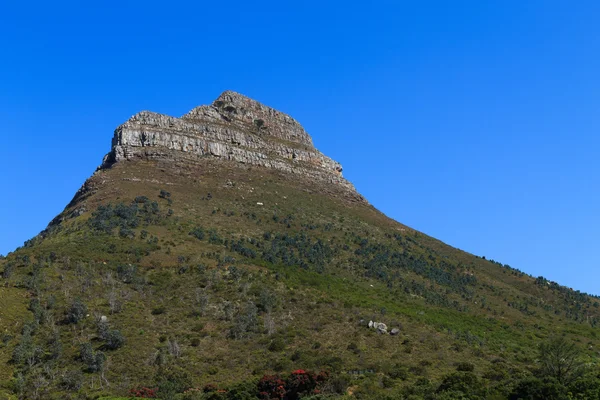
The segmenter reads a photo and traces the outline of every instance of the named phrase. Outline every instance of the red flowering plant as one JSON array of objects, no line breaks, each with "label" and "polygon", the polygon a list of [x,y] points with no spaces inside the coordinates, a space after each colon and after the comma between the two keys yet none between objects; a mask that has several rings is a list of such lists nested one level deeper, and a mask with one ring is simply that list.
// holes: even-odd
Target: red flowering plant
[{"label": "red flowering plant", "polygon": [[286,397],[287,400],[296,400],[303,396],[313,393],[317,386],[317,374],[312,373],[301,369],[292,372],[286,381],[286,386],[287,390]]},{"label": "red flowering plant", "polygon": [[303,396],[320,393],[319,385],[326,381],[329,377],[327,372],[319,372],[318,374],[299,369],[291,372],[285,381],[277,375],[266,375],[262,377],[258,384],[259,398],[265,400],[295,400],[299,399]]},{"label": "red flowering plant", "polygon": [[158,389],[154,388],[141,387],[139,388],[132,389],[128,392],[130,393],[132,397],[139,398],[157,398],[157,393]]},{"label": "red flowering plant", "polygon": [[271,400],[276,399],[280,400],[285,398],[286,394],[285,383],[279,376],[275,375],[265,375],[259,380],[257,387],[259,394],[259,398],[263,400]]}]

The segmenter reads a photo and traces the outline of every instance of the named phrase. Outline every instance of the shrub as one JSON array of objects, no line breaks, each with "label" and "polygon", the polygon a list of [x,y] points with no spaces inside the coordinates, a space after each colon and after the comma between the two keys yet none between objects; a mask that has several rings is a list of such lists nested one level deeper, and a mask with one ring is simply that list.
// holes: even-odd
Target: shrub
[{"label": "shrub", "polygon": [[320,393],[319,387],[329,378],[327,372],[321,372],[317,374],[307,371],[299,369],[294,371],[284,380],[278,375],[266,375],[261,378],[257,385],[258,393],[258,397],[262,399],[278,399],[295,400],[307,396]]},{"label": "shrub", "polygon": [[461,362],[457,365],[456,369],[457,371],[464,372],[473,372],[474,370],[474,366],[472,363],[468,362]]},{"label": "shrub", "polygon": [[14,265],[9,263],[4,266],[3,274],[2,272],[2,277],[7,280],[11,277],[14,269]]},{"label": "shrub", "polygon": [[404,380],[408,379],[409,373],[408,368],[404,366],[399,365],[395,365],[389,372],[388,374],[391,378],[396,379]]},{"label": "shrub", "polygon": [[274,352],[279,352],[284,350],[286,345],[284,340],[282,338],[278,337],[274,339],[273,339],[269,345],[268,350]]},{"label": "shrub", "polygon": [[286,393],[285,383],[279,376],[275,375],[264,375],[260,380],[257,385],[258,393],[258,397],[265,400],[278,399],[283,399]]},{"label": "shrub", "polygon": [[174,399],[176,394],[181,393],[192,387],[190,376],[183,370],[177,369],[166,371],[159,371],[158,382],[158,394],[162,400]]},{"label": "shrub", "polygon": [[102,370],[105,364],[106,356],[100,351],[94,353],[91,343],[87,342],[81,345],[80,350],[80,359],[86,366],[87,371],[92,372],[97,372]]},{"label": "shrub", "polygon": [[262,311],[269,312],[273,310],[276,306],[278,302],[277,295],[272,291],[266,288],[262,288],[260,293],[258,306]]},{"label": "shrub", "polygon": [[560,400],[568,398],[567,393],[567,389],[556,380],[552,378],[547,378],[543,380],[535,378],[531,378],[520,381],[515,387],[509,396],[509,400],[527,399],[530,400]]},{"label": "shrub", "polygon": [[292,372],[286,381],[287,393],[287,399],[295,400],[307,395],[318,393],[317,389],[317,385],[325,381],[329,376],[324,372],[316,374],[300,369]]},{"label": "shrub", "polygon": [[197,227],[196,227],[191,231],[190,231],[189,235],[193,236],[199,240],[203,240],[205,236],[205,233],[203,228],[199,226]]},{"label": "shrub", "polygon": [[67,390],[72,391],[77,391],[82,388],[84,378],[81,372],[77,370],[71,370],[65,372],[60,382],[60,386]]},{"label": "shrub", "polygon": [[139,398],[157,398],[157,393],[158,389],[154,388],[142,387],[138,388],[132,389],[128,392],[130,393],[132,397]]},{"label": "shrub", "polygon": [[257,308],[253,302],[248,302],[245,307],[236,317],[233,325],[230,331],[230,336],[236,339],[240,339],[246,337],[257,329],[258,325],[257,312]]},{"label": "shrub", "polygon": [[459,393],[464,399],[475,400],[483,399],[485,392],[483,385],[476,375],[471,372],[456,372],[448,375],[443,378],[442,382],[438,388],[436,393],[442,393],[447,392],[453,394],[454,398],[459,398]]},{"label": "shrub", "polygon": [[117,275],[119,279],[125,283],[129,284],[130,283],[134,283],[137,279],[137,266],[129,264],[125,265],[119,265],[117,268]]},{"label": "shrub", "polygon": [[154,315],[159,315],[164,314],[166,310],[164,306],[159,306],[161,307],[157,307],[153,309],[152,308],[151,314]]},{"label": "shrub", "polygon": [[117,349],[123,346],[125,340],[123,336],[119,330],[112,330],[107,333],[105,340],[106,340],[106,348],[113,350]]},{"label": "shrub", "polygon": [[80,299],[76,299],[71,305],[67,311],[66,316],[66,320],[68,323],[72,323],[76,324],[85,318],[88,312],[87,307]]}]

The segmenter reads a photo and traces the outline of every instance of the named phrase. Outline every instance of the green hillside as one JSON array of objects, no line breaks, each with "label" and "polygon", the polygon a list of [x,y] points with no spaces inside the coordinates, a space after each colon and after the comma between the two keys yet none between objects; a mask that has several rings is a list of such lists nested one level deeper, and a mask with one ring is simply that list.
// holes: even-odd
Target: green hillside
[{"label": "green hillside", "polygon": [[[598,299],[453,248],[384,216],[362,199],[328,185],[270,170],[207,159],[180,167],[157,161],[122,162],[94,174],[67,208],[46,231],[0,261],[0,327],[3,331],[0,355],[0,398],[116,398],[107,396],[149,396],[190,399],[311,398],[469,399],[554,398],[597,398]],[[576,346],[572,372],[557,373],[544,365],[549,351],[560,346],[566,347]],[[368,327],[369,321],[385,323],[387,334]]]}]

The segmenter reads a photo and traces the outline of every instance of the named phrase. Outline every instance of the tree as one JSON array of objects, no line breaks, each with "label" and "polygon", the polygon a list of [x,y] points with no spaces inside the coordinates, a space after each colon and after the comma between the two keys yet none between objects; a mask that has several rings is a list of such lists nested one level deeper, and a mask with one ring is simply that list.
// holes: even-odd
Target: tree
[{"label": "tree", "polygon": [[568,385],[582,375],[584,371],[583,363],[580,359],[580,351],[573,342],[568,341],[563,337],[551,339],[549,342],[540,344],[539,348],[540,372],[542,376],[554,378],[561,384]]}]

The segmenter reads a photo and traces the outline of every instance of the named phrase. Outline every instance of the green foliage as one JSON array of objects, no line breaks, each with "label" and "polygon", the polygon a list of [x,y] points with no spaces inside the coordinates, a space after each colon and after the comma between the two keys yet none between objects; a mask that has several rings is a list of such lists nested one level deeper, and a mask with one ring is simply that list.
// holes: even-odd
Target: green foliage
[{"label": "green foliage", "polygon": [[473,372],[475,367],[474,366],[472,363],[468,362],[461,362],[457,365],[456,369],[457,371],[464,372]]},{"label": "green foliage", "polygon": [[444,397],[447,398],[456,398],[472,400],[481,400],[485,399],[485,393],[486,391],[482,383],[476,375],[471,372],[455,372],[444,377],[436,392],[439,393],[444,394],[451,397]]},{"label": "green foliage", "polygon": [[509,395],[509,400],[563,400],[568,398],[567,393],[568,393],[567,388],[554,379],[552,378],[541,379],[535,378],[531,378],[520,381]]},{"label": "green foliage", "polygon": [[[145,167],[130,176],[126,169],[101,171],[97,177],[112,182],[111,191],[92,192],[73,206],[95,210],[78,215],[68,208],[59,225],[1,261],[0,328],[8,340],[0,342],[0,381],[14,383],[0,388],[18,393],[21,398],[34,398],[34,387],[42,385],[36,398],[94,398],[107,393],[126,393],[131,388],[161,383],[164,398],[181,398],[187,389],[213,383],[224,392],[194,392],[195,398],[255,398],[256,379],[264,374],[301,368],[324,369],[336,372],[315,398],[342,398],[349,389],[355,399],[506,399],[515,388],[515,395],[557,397],[568,391],[573,399],[597,399],[599,378],[590,374],[562,380],[549,379],[551,369],[537,370],[543,365],[535,345],[554,331],[565,332],[565,337],[581,349],[577,361],[594,361],[599,336],[594,327],[600,312],[598,299],[562,287],[542,278],[534,279],[508,266],[468,255],[391,221],[366,204],[335,192],[335,187],[308,187],[262,171],[230,170],[226,176],[239,184],[223,186],[223,179],[200,173],[197,184],[189,185],[190,175],[160,171],[177,201],[170,218],[166,218],[172,195],[162,194]],[[111,315],[111,325],[95,325],[90,317],[66,324],[60,311],[69,311],[77,297],[92,316]],[[389,328],[403,326],[398,336],[378,335],[364,325],[370,320],[385,322]],[[181,386],[162,376],[178,370],[187,370],[190,379]],[[79,343],[90,340],[89,348],[80,352]],[[166,209],[155,208],[150,198],[154,198]],[[113,346],[109,336],[119,331]],[[246,381],[247,389],[235,384]],[[534,380],[529,371],[540,375]]]},{"label": "green foliage", "polygon": [[103,370],[107,357],[103,352],[99,351],[94,351],[90,342],[85,342],[80,345],[80,354],[79,356],[82,362],[84,363],[86,371],[91,372],[98,372]]},{"label": "green foliage", "polygon": [[541,343],[539,347],[540,370],[541,376],[549,377],[554,379],[561,384],[568,385],[581,376],[584,371],[584,366],[581,360],[581,352],[573,342],[568,340],[563,337],[557,337],[547,342]]},{"label": "green foliage", "polygon": [[111,204],[98,206],[97,210],[93,212],[91,217],[88,222],[91,228],[99,232],[111,234],[115,228],[119,228],[121,237],[128,237],[132,230],[143,224],[146,226],[157,223],[161,219],[160,208],[157,202],[153,202],[144,196],[137,196],[135,201],[128,205],[123,203],[119,203],[114,206]]},{"label": "green foliage", "polygon": [[205,232],[203,228],[199,226],[197,227],[195,227],[189,234],[199,240],[203,240],[205,236]]},{"label": "green foliage", "polygon": [[111,350],[115,350],[123,346],[125,342],[125,340],[123,336],[119,330],[110,330],[106,335],[105,340],[105,344],[106,348]]},{"label": "green foliage", "polygon": [[253,302],[247,302],[243,308],[239,312],[235,319],[230,331],[230,337],[237,339],[241,339],[249,336],[258,329],[258,310],[256,306]]},{"label": "green foliage", "polygon": [[66,313],[66,317],[65,319],[67,323],[77,324],[85,318],[88,312],[87,306],[83,302],[80,298],[74,300],[68,309]]}]

